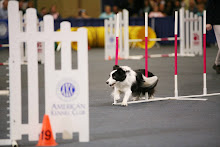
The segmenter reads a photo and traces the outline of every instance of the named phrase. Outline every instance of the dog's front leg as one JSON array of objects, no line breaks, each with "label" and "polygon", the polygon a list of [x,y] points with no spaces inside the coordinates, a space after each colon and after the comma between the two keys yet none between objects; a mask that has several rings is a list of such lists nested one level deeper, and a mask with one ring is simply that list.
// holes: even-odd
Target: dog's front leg
[{"label": "dog's front leg", "polygon": [[128,104],[127,103],[129,98],[130,98],[132,91],[131,90],[127,90],[125,93],[123,100],[121,105],[123,106],[127,106]]},{"label": "dog's front leg", "polygon": [[117,100],[121,99],[120,98],[120,92],[115,86],[114,89],[113,93],[114,101],[113,105],[117,103]]}]

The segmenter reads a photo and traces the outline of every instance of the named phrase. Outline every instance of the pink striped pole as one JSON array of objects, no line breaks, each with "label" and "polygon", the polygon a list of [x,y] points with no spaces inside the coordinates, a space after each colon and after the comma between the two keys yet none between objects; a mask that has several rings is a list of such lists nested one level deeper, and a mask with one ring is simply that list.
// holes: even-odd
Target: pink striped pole
[{"label": "pink striped pole", "polygon": [[148,13],[145,13],[145,76],[148,77]]},{"label": "pink striped pole", "polygon": [[10,65],[8,64],[10,63],[2,62],[4,63],[0,63],[0,66]]},{"label": "pink striped pole", "polygon": [[118,65],[118,44],[119,30],[119,13],[117,13],[116,24],[116,31],[115,29],[116,33],[116,48],[115,61],[115,65]]},{"label": "pink striped pole", "polygon": [[206,10],[204,10],[203,13],[203,95],[206,95],[207,93],[206,77]]},{"label": "pink striped pole", "polygon": [[174,33],[175,39],[175,68],[174,83],[175,81],[174,86],[175,86],[174,89],[175,87],[174,92],[175,97],[178,97],[178,88],[177,73],[177,34],[178,20],[178,13],[179,12],[175,11],[175,26],[174,31],[175,35]]}]

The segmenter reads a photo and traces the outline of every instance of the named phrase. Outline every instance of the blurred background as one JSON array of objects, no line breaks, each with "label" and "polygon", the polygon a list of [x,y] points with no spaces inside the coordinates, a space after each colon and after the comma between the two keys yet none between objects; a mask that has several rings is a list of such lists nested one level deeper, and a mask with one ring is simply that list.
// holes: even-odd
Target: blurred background
[{"label": "blurred background", "polygon": [[[161,11],[164,16],[168,16],[173,15],[173,10],[177,10],[181,7],[184,7],[189,10],[200,15],[202,15],[202,11],[204,10],[206,6],[207,0],[91,0],[37,0],[19,0],[20,9],[24,11],[29,7],[33,7],[37,9],[39,14],[43,11],[43,14],[51,13],[51,11],[57,11],[62,17],[63,18],[75,18],[79,16],[79,11],[83,9],[91,18],[98,18],[103,11],[104,13],[106,5],[110,6],[110,11],[114,13],[118,13],[116,12],[123,10],[121,9],[126,9],[130,11],[130,16],[135,17],[141,17],[143,16],[143,12],[152,12],[157,6],[157,8],[160,13]],[[0,8],[5,7],[3,6],[4,1],[9,1],[7,0],[1,0]]]},{"label": "blurred background", "polygon": [[[19,8],[24,14],[27,8],[36,8],[40,21],[44,15],[49,14],[53,15],[55,22],[55,30],[58,30],[60,27],[60,22],[64,20],[70,21],[74,31],[79,27],[94,27],[89,30],[89,34],[93,34],[94,30],[101,37],[101,43],[96,43],[91,47],[104,47],[104,28],[101,28],[104,26],[104,19],[112,17],[117,13],[126,8],[129,12],[129,26],[144,26],[144,12],[148,12],[150,20],[149,21],[149,26],[151,26],[156,33],[157,37],[168,37],[173,36],[173,19],[174,11],[178,10],[182,7],[199,16],[202,16],[203,12],[206,8],[207,0],[19,0]],[[8,0],[0,0],[0,44],[8,44],[7,16],[7,8]],[[216,43],[214,34],[212,30],[207,33],[207,45],[214,44]],[[154,22],[153,27],[151,22],[151,18],[154,18]],[[160,44],[166,44],[166,42],[160,42]],[[102,27],[98,28],[98,32],[97,32],[97,27]],[[94,39],[91,40],[94,41]]]}]

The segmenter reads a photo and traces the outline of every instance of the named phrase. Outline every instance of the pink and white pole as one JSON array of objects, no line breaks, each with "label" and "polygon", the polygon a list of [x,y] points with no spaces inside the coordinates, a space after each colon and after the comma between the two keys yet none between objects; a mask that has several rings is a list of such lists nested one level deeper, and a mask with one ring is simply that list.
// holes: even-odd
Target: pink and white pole
[{"label": "pink and white pole", "polygon": [[118,45],[119,30],[119,13],[117,13],[116,22],[116,31],[115,29],[116,33],[115,32],[116,36],[116,48],[115,61],[115,65],[118,65],[118,47],[119,43]]},{"label": "pink and white pole", "polygon": [[148,13],[145,13],[145,76],[148,77]]},{"label": "pink and white pole", "polygon": [[9,47],[9,44],[0,44],[0,47]]},{"label": "pink and white pole", "polygon": [[178,13],[179,12],[175,11],[175,26],[174,30],[175,42],[175,68],[174,83],[174,87],[175,85],[174,90],[174,96],[177,97],[178,97],[178,88],[177,73],[177,34],[178,20]]},{"label": "pink and white pole", "polygon": [[206,10],[204,10],[203,13],[203,95],[206,95],[207,94],[207,90],[206,77]]}]

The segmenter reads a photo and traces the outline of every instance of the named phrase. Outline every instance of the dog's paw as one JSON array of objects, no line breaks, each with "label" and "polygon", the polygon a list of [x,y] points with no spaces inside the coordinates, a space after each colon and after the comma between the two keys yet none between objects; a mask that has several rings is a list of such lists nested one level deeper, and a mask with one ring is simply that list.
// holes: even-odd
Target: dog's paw
[{"label": "dog's paw", "polygon": [[154,99],[154,96],[150,96],[152,97],[149,97],[149,99]]},{"label": "dog's paw", "polygon": [[136,101],[136,98],[134,97],[130,100],[135,101]]},{"label": "dog's paw", "polygon": [[140,100],[146,100],[146,97],[141,97]]},{"label": "dog's paw", "polygon": [[135,101],[139,100],[139,97],[131,97],[133,98],[130,100]]},{"label": "dog's paw", "polygon": [[122,101],[121,106],[128,106],[127,102],[123,102]]}]

